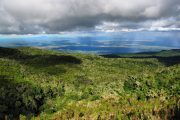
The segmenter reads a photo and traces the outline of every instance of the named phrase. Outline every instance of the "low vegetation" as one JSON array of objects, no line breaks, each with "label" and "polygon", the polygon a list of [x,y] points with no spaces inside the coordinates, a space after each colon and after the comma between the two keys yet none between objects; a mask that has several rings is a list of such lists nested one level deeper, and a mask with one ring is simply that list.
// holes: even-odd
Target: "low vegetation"
[{"label": "low vegetation", "polygon": [[124,120],[128,119],[159,120],[168,120],[172,119],[176,120],[180,119],[180,50],[175,50],[163,51],[155,53],[123,54],[125,55],[104,55],[100,56],[87,54],[65,53],[47,50],[32,48],[18,48],[14,49],[10,48],[0,48],[0,119],[23,119],[62,120],[70,119],[81,120]]}]

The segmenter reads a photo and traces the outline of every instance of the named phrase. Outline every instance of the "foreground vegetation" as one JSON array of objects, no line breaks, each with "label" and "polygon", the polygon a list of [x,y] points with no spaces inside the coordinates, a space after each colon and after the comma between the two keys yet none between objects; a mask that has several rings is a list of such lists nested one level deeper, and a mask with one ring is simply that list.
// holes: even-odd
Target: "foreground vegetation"
[{"label": "foreground vegetation", "polygon": [[106,55],[102,56],[85,54],[71,54],[33,48],[19,48],[15,49],[5,48],[0,48],[0,119],[39,119],[49,120],[53,119],[62,120],[69,119],[104,120],[108,119],[112,120],[141,119],[147,120],[151,119],[158,120],[180,119],[180,50],[163,51],[158,53],[148,53],[119,55]]}]

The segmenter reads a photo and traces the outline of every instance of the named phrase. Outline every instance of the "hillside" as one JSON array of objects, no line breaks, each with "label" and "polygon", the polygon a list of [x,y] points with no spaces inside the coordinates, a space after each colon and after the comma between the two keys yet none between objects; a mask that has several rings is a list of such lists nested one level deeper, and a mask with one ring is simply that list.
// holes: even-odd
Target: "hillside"
[{"label": "hillside", "polygon": [[14,49],[10,48],[0,48],[0,119],[5,119],[5,117],[20,119],[32,118],[33,119],[55,119],[60,120],[71,119],[102,120],[111,119],[109,120],[142,119],[166,120],[173,119],[180,119],[180,50],[172,50],[153,53],[126,54],[122,55],[106,55],[98,56],[98,55],[67,53],[45,50],[34,48],[18,48]]}]

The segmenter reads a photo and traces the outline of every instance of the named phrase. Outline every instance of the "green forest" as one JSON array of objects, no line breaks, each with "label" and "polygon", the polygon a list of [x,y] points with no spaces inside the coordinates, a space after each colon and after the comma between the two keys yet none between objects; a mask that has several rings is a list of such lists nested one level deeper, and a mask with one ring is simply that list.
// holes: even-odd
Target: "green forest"
[{"label": "green forest", "polygon": [[112,55],[96,55],[92,54],[70,53],[26,47],[22,47],[18,48],[0,48],[0,120],[24,120],[28,119],[37,120],[180,120],[180,50],[176,49],[172,50],[166,50],[159,52]]}]

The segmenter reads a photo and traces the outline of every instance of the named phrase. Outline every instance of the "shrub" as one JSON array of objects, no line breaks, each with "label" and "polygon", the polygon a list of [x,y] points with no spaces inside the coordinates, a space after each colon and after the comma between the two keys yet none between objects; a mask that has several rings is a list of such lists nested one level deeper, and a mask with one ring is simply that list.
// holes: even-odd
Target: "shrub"
[{"label": "shrub", "polygon": [[48,87],[48,91],[46,91],[41,87],[36,85],[36,86],[26,81],[22,82],[17,82],[11,78],[9,78],[6,76],[0,76],[0,114],[4,114],[3,113],[9,116],[11,116],[11,118],[15,117],[15,118],[19,116],[20,114],[27,115],[32,114],[36,115],[40,112],[40,108],[44,103],[47,98],[50,98],[62,95],[64,91],[63,87],[52,88]]}]

